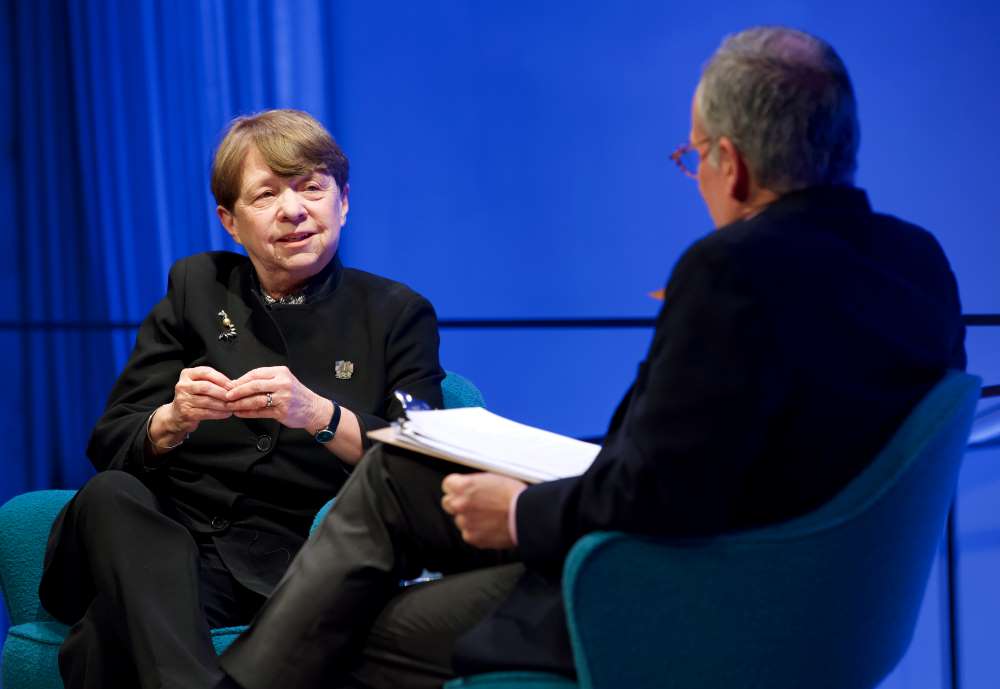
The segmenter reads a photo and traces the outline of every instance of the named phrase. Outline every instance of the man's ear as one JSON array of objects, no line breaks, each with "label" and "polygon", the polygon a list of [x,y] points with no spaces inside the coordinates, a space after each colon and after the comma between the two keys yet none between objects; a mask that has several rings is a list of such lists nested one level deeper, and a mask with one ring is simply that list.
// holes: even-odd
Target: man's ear
[{"label": "man's ear", "polygon": [[745,159],[729,137],[720,137],[718,144],[720,166],[727,184],[727,191],[730,197],[736,201],[742,203],[746,202],[750,194],[750,173]]},{"label": "man's ear", "polygon": [[235,228],[235,216],[228,210],[220,205],[216,210],[218,218],[226,231],[237,243],[242,245],[242,243]]}]

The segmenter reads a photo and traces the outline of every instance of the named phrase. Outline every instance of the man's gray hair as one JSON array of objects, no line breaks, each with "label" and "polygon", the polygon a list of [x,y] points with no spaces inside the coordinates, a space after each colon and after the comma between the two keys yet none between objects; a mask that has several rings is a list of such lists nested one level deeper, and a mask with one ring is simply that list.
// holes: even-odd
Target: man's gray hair
[{"label": "man's gray hair", "polygon": [[821,39],[801,31],[782,27],[756,27],[727,37],[705,66],[696,94],[696,106],[704,131],[712,140],[711,162],[717,159],[716,141],[722,136],[730,138],[746,160],[755,181],[763,187],[782,193],[822,184],[852,184],[860,138],[854,91],[844,63],[832,47]]}]

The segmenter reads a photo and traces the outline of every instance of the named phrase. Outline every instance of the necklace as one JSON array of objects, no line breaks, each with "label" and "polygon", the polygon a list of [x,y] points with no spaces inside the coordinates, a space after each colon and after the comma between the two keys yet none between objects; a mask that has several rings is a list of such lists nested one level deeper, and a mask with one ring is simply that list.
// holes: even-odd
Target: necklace
[{"label": "necklace", "polygon": [[304,293],[300,292],[299,293],[286,295],[276,299],[272,297],[262,290],[261,290],[266,305],[270,306],[275,304],[282,305],[299,305],[304,304],[306,298]]}]

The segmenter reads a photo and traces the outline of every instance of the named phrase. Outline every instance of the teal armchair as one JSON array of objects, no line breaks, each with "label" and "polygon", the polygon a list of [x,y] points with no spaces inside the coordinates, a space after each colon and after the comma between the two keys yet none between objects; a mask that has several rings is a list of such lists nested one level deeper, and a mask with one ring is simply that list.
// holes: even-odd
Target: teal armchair
[{"label": "teal armchair", "polygon": [[[2,686],[6,689],[62,689],[57,662],[58,650],[69,628],[52,618],[42,607],[38,597],[38,588],[49,530],[58,513],[75,493],[69,490],[42,490],[17,496],[0,507],[0,586],[10,619],[11,626],[4,642],[0,667],[2,671]],[[441,386],[445,408],[484,406],[483,395],[473,383],[459,374],[449,371]],[[214,628],[211,633],[216,652],[222,653],[246,627]],[[329,508],[329,502],[317,516],[317,521]]]},{"label": "teal armchair", "polygon": [[950,372],[911,413],[872,465],[823,508],[787,523],[704,540],[655,540],[614,533],[593,533],[581,539],[570,552],[563,575],[564,595],[578,681],[536,672],[485,674],[448,682],[445,689],[802,689],[868,689],[878,684],[900,660],[909,644],[954,490],[981,383],[975,376]]}]

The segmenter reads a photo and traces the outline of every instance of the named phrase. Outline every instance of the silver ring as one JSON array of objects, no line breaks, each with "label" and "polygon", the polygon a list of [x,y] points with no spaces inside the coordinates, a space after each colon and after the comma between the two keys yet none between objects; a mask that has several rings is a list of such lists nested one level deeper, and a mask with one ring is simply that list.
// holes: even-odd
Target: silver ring
[{"label": "silver ring", "polygon": [[273,400],[271,391],[264,394],[266,394],[266,403],[264,407],[269,408],[273,406]]}]

